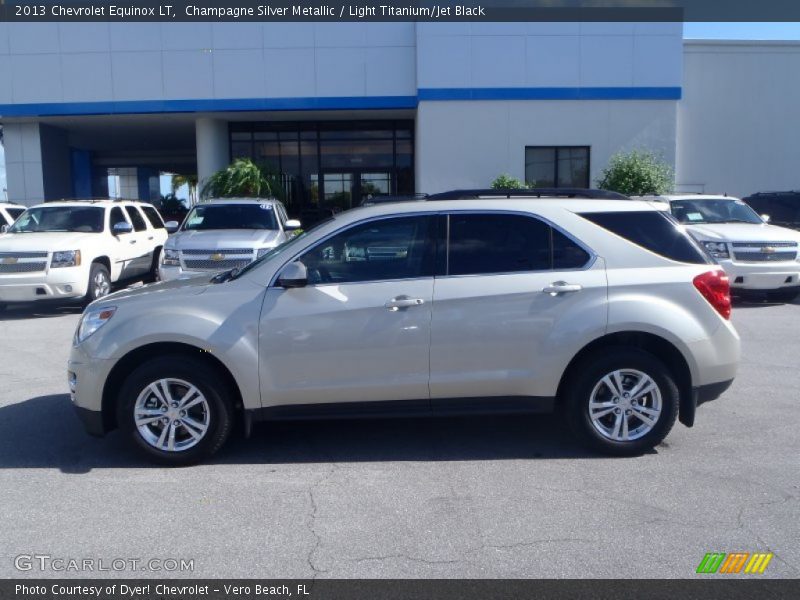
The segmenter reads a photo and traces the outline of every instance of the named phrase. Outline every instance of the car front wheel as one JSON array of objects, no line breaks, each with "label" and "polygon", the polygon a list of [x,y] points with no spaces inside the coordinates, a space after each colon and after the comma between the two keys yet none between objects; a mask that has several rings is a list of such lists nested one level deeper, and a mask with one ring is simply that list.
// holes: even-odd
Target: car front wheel
[{"label": "car front wheel", "polygon": [[569,424],[578,437],[591,448],[607,454],[622,456],[634,456],[653,448],[667,436],[677,417],[679,402],[678,388],[670,371],[660,360],[646,351],[630,348],[608,348],[601,354],[596,354],[583,361],[571,372],[565,395]]},{"label": "car front wheel", "polygon": [[87,293],[85,299],[87,302],[91,302],[107,295],[111,292],[111,282],[109,272],[105,265],[98,263],[91,264]]},{"label": "car front wheel", "polygon": [[118,422],[134,443],[135,447],[153,461],[163,464],[175,466],[193,464],[211,456],[223,445],[230,433],[233,421],[232,403],[222,376],[206,362],[184,356],[169,356],[151,359],[133,371],[123,384],[120,395]]}]

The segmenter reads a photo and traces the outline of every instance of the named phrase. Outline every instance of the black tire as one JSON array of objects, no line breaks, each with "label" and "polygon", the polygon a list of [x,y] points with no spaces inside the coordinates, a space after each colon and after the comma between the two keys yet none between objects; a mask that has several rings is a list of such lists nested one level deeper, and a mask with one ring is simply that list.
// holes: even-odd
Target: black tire
[{"label": "black tire", "polygon": [[800,291],[792,289],[794,290],[782,290],[767,292],[766,297],[769,302],[780,303],[791,303],[800,295]]},{"label": "black tire", "polygon": [[[595,450],[605,454],[617,456],[637,456],[657,446],[667,435],[672,428],[678,415],[679,401],[679,392],[672,373],[658,358],[641,349],[622,346],[607,348],[580,361],[568,374],[563,396],[569,426],[582,443]],[[590,415],[589,403],[596,386],[610,396],[610,391],[601,384],[604,376],[619,370],[634,370],[645,374],[655,383],[661,396],[661,411],[650,430],[636,440],[618,441],[601,433],[594,424]],[[626,412],[624,403],[630,400],[621,398],[621,409],[613,408],[612,413],[602,419],[600,424],[613,422],[617,417],[613,411],[622,410],[622,418],[635,425],[634,429],[646,424],[635,417],[636,411],[631,411],[632,417],[625,417]],[[645,396],[645,402],[651,402],[652,395]]]},{"label": "black tire", "polygon": [[159,248],[154,249],[152,262],[150,271],[147,275],[144,280],[145,283],[150,283],[157,282],[160,280],[158,271],[161,253],[163,249]]},{"label": "black tire", "polygon": [[[119,394],[117,419],[120,428],[133,443],[134,447],[152,461],[162,465],[179,466],[195,464],[210,457],[221,448],[229,436],[234,423],[234,412],[232,398],[224,377],[214,366],[205,361],[185,355],[166,355],[152,358],[138,367],[125,379]],[[181,380],[194,386],[205,398],[207,404],[201,407],[208,416],[206,430],[199,441],[185,449],[162,450],[147,441],[136,425],[134,414],[137,400],[150,384],[163,379]],[[184,429],[189,429],[185,424],[176,429],[176,439],[190,440]],[[160,423],[154,423],[149,431],[154,435],[162,431]],[[147,402],[157,402],[152,395]],[[180,393],[181,388],[177,386],[172,388]],[[180,421],[180,416],[176,416],[176,420]]]},{"label": "black tire", "polygon": [[[111,284],[110,275],[107,267],[101,263],[96,262],[91,265],[87,292],[84,298],[85,302],[89,303],[106,295],[111,292]],[[97,284],[97,277],[102,277],[107,284],[107,288],[101,288]],[[107,290],[104,292],[101,290]]]}]

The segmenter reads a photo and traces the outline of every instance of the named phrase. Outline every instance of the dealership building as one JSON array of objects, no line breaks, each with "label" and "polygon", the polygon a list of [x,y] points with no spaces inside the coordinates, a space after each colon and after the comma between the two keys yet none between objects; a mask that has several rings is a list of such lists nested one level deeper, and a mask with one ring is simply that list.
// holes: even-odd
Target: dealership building
[{"label": "dealership building", "polygon": [[350,208],[372,193],[440,192],[447,189],[485,187],[501,172],[545,186],[591,186],[615,152],[632,149],[654,150],[675,166],[677,191],[746,194],[760,190],[800,188],[800,79],[800,45],[792,42],[683,41],[681,23],[0,23],[0,116],[4,133],[8,199],[26,204],[68,197],[107,197],[109,175],[118,176],[122,197],[159,198],[159,173],[197,174],[201,180],[238,157],[250,157],[283,173],[290,212],[297,214],[308,208]]}]

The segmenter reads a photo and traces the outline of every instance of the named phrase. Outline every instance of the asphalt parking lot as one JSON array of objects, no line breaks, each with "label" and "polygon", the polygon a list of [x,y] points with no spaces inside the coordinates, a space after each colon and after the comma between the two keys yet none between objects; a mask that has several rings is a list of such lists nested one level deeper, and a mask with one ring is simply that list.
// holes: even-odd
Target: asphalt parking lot
[{"label": "asphalt parking lot", "polygon": [[[776,554],[763,577],[800,577],[800,395],[800,305],[738,304],[733,317],[743,339],[743,362],[738,379],[725,397],[701,407],[693,430],[678,425],[656,452],[630,460],[594,457],[573,444],[556,417],[368,421],[260,425],[250,440],[234,440],[210,464],[184,469],[162,469],[142,462],[116,433],[100,440],[87,437],[72,410],[66,390],[65,365],[79,310],[11,308],[0,317],[0,577],[41,576],[329,577],[502,578],[603,577],[690,578],[706,552],[767,551]],[[27,553],[70,559],[194,559],[194,572],[18,572],[13,558]]]}]

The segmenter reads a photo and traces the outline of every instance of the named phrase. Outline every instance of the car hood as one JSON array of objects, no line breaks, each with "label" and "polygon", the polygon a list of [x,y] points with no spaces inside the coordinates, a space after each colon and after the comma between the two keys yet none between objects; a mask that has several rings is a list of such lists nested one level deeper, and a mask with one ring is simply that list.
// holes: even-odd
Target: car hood
[{"label": "car hood", "polygon": [[156,299],[160,302],[178,301],[179,297],[198,295],[204,292],[210,284],[211,274],[188,278],[178,279],[166,282],[160,282],[121,290],[104,297],[95,302],[92,306],[116,305],[118,303],[146,296],[147,298]]},{"label": "car hood", "polygon": [[206,250],[212,250],[232,248],[244,248],[251,249],[275,245],[280,234],[277,230],[250,229],[238,230],[230,230],[182,231],[171,236],[166,243],[167,248],[179,250],[191,249]]},{"label": "car hood", "polygon": [[800,241],[800,234],[793,230],[768,224],[725,223],[718,224],[686,225],[686,229],[697,239],[705,241],[719,241],[742,242],[750,241],[767,242],[773,242]]},{"label": "car hood", "polygon": [[29,251],[59,251],[80,249],[87,242],[96,240],[103,234],[93,233],[67,232],[36,232],[32,233],[9,233],[0,235],[0,252]]}]

